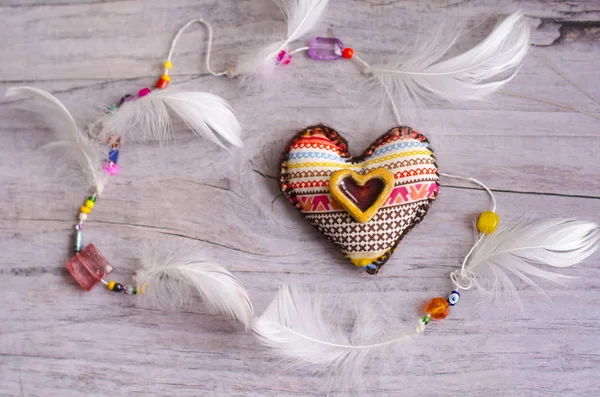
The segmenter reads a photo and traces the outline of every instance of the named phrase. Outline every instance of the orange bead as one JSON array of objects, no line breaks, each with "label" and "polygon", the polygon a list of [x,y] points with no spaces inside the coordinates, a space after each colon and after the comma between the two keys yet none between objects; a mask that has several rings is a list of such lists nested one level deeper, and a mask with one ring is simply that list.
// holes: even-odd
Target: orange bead
[{"label": "orange bead", "polygon": [[344,48],[342,52],[342,56],[347,59],[349,59],[353,57],[354,53],[353,49],[351,48]]},{"label": "orange bead", "polygon": [[446,298],[436,297],[431,300],[427,305],[425,309],[426,313],[428,313],[432,319],[438,320],[443,319],[448,315],[449,311],[449,304]]},{"label": "orange bead", "polygon": [[163,78],[160,78],[156,84],[156,88],[161,89],[163,89],[167,87],[169,82]]}]

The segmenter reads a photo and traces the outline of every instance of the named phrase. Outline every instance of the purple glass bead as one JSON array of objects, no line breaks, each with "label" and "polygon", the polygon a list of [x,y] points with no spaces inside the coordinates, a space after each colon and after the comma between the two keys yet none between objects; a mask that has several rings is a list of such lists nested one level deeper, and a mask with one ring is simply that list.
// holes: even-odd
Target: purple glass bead
[{"label": "purple glass bead", "polygon": [[148,88],[142,88],[138,93],[138,97],[142,97],[147,95],[151,93],[151,90]]},{"label": "purple glass bead", "polygon": [[119,102],[118,106],[121,106],[123,103],[134,100],[136,98],[133,95],[127,94],[121,98]]},{"label": "purple glass bead", "polygon": [[343,43],[338,38],[326,37],[314,37],[309,44],[309,48],[308,53],[311,58],[317,60],[335,60],[341,58],[342,56]]}]

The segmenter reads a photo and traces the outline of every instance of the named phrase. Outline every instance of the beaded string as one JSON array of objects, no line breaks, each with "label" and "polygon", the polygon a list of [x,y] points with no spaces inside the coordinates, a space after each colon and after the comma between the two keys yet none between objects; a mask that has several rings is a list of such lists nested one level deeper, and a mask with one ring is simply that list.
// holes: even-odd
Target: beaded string
[{"label": "beaded string", "polygon": [[179,38],[183,32],[190,26],[195,23],[202,24],[206,29],[208,34],[207,47],[205,61],[205,66],[209,73],[214,76],[221,76],[226,74],[226,71],[220,72],[215,72],[211,69],[210,64],[210,58],[212,47],[213,31],[211,25],[207,22],[201,19],[194,19],[189,21],[180,28],[172,40],[171,44],[165,64],[163,64],[164,68],[164,73],[162,77],[167,76],[168,78],[168,72],[172,65],[171,60],[174,50],[176,44]]},{"label": "beaded string", "polygon": [[[481,187],[488,195],[491,201],[491,210],[482,212],[478,219],[476,226],[478,233],[474,243],[464,258],[460,268],[450,273],[450,279],[455,288],[445,297],[435,297],[429,301],[424,310],[424,316],[419,319],[416,330],[393,340],[371,346],[375,347],[394,343],[404,338],[415,334],[424,332],[427,325],[432,319],[437,320],[445,318],[449,313],[450,307],[456,305],[460,299],[460,290],[468,290],[473,286],[475,277],[473,273],[465,269],[467,263],[472,254],[482,241],[485,235],[493,233],[499,224],[499,218],[496,212],[497,203],[494,194],[485,184],[474,178],[439,172],[440,176],[471,182]],[[287,53],[283,51],[278,56],[276,60],[280,64],[282,59],[288,59],[286,64],[291,61],[291,56],[296,53],[307,51],[311,59],[320,60],[352,59],[359,64],[363,75],[370,73],[371,66],[357,55],[351,47],[344,47],[340,39],[333,37],[315,37],[310,41],[309,46],[302,47]],[[397,123],[402,124],[397,105],[388,87],[384,85],[383,87],[390,102]]]},{"label": "beaded string", "polygon": [[[75,256],[67,263],[67,268],[84,289],[88,290],[99,281],[109,290],[115,292],[122,292],[129,295],[141,294],[144,290],[135,286],[123,284],[112,280],[107,281],[106,276],[114,269],[95,247],[91,243],[83,249],[83,229],[84,223],[93,210],[100,193],[97,191],[89,196],[79,210],[78,221],[75,226],[75,232],[73,238],[73,249]],[[177,41],[188,27],[196,23],[204,25],[207,30],[208,36],[207,51],[205,61],[206,68],[213,76],[221,76],[227,72],[215,73],[210,66],[210,57],[212,49],[212,41],[213,33],[210,24],[201,19],[192,19],[183,25],[176,33],[172,40],[166,59],[162,64],[162,74],[156,83],[153,89],[146,87],[139,90],[136,96],[129,94],[124,95],[119,102],[107,108],[106,113],[110,114],[118,110],[124,103],[141,98],[151,93],[155,89],[161,90],[167,88],[171,79],[169,72],[173,68],[172,58]],[[116,175],[121,171],[118,162],[121,138],[115,134],[107,139],[105,143],[110,147],[105,161],[102,167],[105,172],[112,176]],[[88,128],[88,134],[95,138],[96,127],[93,125]]]},{"label": "beaded string", "polygon": [[491,210],[485,211],[481,213],[476,224],[478,235],[473,245],[464,258],[460,269],[455,270],[450,273],[450,278],[455,287],[446,298],[438,297],[434,298],[426,305],[424,317],[419,320],[416,331],[418,333],[424,332],[426,325],[433,319],[437,320],[444,319],[449,313],[450,307],[456,305],[460,298],[460,294],[459,290],[468,290],[473,286],[475,277],[473,273],[465,269],[466,264],[474,251],[481,242],[485,235],[495,232],[499,223],[499,216],[495,213],[497,204],[494,194],[486,185],[474,178],[460,176],[444,173],[440,173],[440,175],[450,178],[468,181],[476,184],[483,188],[491,199]]}]

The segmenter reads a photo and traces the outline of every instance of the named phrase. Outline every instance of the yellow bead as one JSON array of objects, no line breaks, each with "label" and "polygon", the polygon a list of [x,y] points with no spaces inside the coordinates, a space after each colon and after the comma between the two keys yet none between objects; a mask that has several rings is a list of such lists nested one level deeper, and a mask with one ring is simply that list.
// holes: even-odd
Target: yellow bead
[{"label": "yellow bead", "polygon": [[171,79],[169,75],[165,74],[160,77],[166,81],[170,81]]},{"label": "yellow bead", "polygon": [[171,62],[167,60],[163,63],[163,67],[167,69],[171,69],[173,65],[172,64]]},{"label": "yellow bead", "polygon": [[497,228],[499,223],[499,216],[495,213],[491,211],[484,211],[480,216],[477,223],[477,229],[482,233],[486,234],[490,234],[494,232]]},{"label": "yellow bead", "polygon": [[83,206],[80,208],[80,212],[87,214],[89,214],[91,212],[91,208],[84,206]]},{"label": "yellow bead", "polygon": [[110,280],[107,286],[108,289],[112,291],[113,290],[116,283],[115,282],[111,280],[111,282]]},{"label": "yellow bead", "polygon": [[91,209],[94,207],[95,203],[93,201],[89,200],[88,199],[85,203],[85,206]]}]

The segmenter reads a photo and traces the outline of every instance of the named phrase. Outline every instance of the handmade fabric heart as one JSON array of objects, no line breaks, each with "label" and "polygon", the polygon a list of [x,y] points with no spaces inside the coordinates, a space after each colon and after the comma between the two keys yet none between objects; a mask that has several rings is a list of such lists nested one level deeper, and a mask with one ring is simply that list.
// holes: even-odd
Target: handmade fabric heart
[{"label": "handmade fabric heart", "polygon": [[335,130],[322,125],[305,128],[296,135],[285,148],[281,165],[281,188],[284,194],[309,222],[318,227],[321,232],[339,246],[354,265],[366,268],[367,272],[375,274],[389,258],[405,234],[416,224],[422,220],[439,191],[439,177],[435,157],[426,137],[408,127],[395,127],[377,139],[361,156],[351,158],[347,143]]}]

